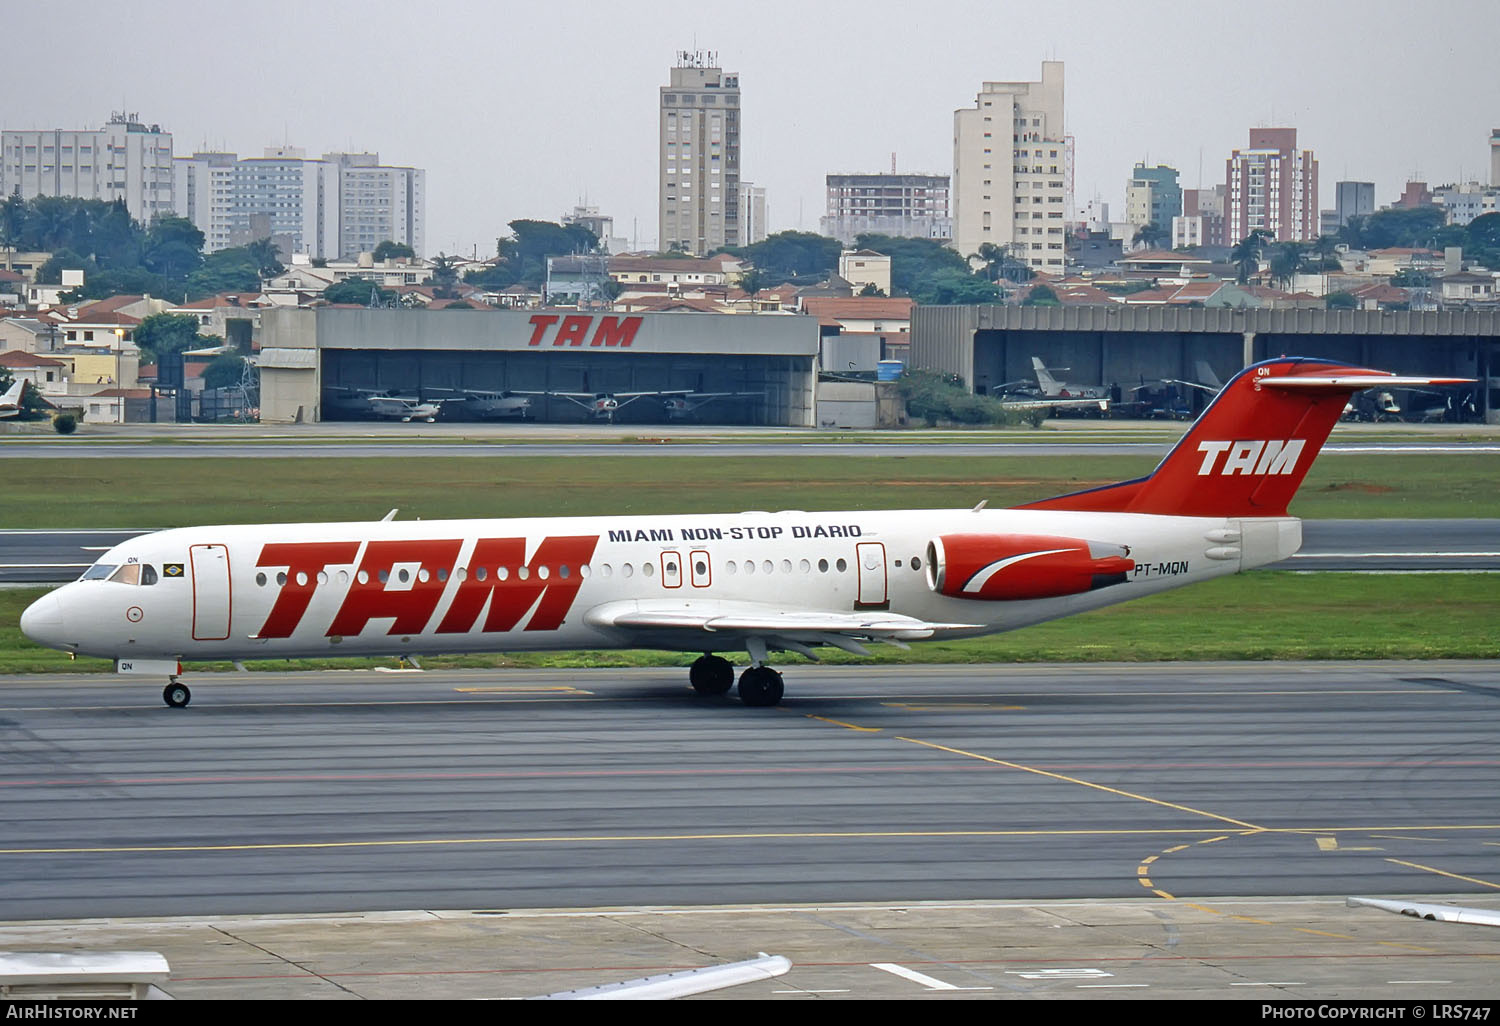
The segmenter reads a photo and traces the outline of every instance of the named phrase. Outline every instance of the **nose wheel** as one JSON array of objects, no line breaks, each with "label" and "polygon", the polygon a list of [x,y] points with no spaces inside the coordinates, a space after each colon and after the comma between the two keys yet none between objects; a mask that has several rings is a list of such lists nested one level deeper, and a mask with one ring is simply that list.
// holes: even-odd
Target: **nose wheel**
[{"label": "nose wheel", "polygon": [[163,698],[166,705],[173,708],[185,708],[191,700],[191,693],[188,686],[179,682],[174,679],[166,685],[163,691]]}]

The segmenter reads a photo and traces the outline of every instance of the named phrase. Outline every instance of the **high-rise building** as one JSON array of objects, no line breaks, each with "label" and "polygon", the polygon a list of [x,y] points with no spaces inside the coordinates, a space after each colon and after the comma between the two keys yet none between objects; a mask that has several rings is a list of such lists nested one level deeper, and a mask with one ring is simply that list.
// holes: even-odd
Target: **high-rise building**
[{"label": "high-rise building", "polygon": [[236,162],[229,217],[231,246],[240,246],[270,235],[288,237],[292,251],[326,259],[339,256],[339,165],[326,160],[309,160],[300,146],[267,147],[261,158],[244,158]]},{"label": "high-rise building", "polygon": [[1135,226],[1154,225],[1166,235],[1172,232],[1172,219],[1183,214],[1183,192],[1178,182],[1179,172],[1175,169],[1161,164],[1151,169],[1143,163],[1137,163],[1127,184],[1126,195],[1126,221]]},{"label": "high-rise building", "polygon": [[418,256],[425,254],[425,170],[381,165],[378,153],[326,153],[322,160],[338,167],[338,255],[351,258],[363,252],[372,252],[381,242],[390,241],[410,246]]},{"label": "high-rise building", "polygon": [[751,245],[764,240],[768,235],[766,191],[765,186],[757,186],[752,182],[741,180],[740,185],[740,197],[739,210],[741,221],[741,236],[743,245]]},{"label": "high-rise building", "polygon": [[1500,188],[1500,128],[1492,129],[1490,140],[1491,171],[1490,176],[1490,183],[1493,187]]},{"label": "high-rise building", "polygon": [[921,238],[947,241],[952,238],[953,223],[949,215],[950,176],[946,175],[892,173],[826,175],[827,211],[820,224],[821,233],[852,246],[858,234],[875,233],[898,237]]},{"label": "high-rise building", "polygon": [[230,247],[232,199],[237,155],[233,153],[200,151],[189,157],[173,157],[174,192],[174,213],[189,220],[204,233],[204,251],[210,253]]},{"label": "high-rise building", "polygon": [[1336,187],[1335,213],[1337,226],[1342,227],[1347,225],[1352,217],[1369,215],[1375,211],[1374,184],[1370,182],[1346,181],[1338,181]]},{"label": "high-rise building", "polygon": [[1317,163],[1311,150],[1297,150],[1296,128],[1252,128],[1249,133],[1249,146],[1244,150],[1235,149],[1226,163],[1226,242],[1232,245],[1244,239],[1255,229],[1266,231],[1277,241],[1310,241],[1316,238],[1320,229],[1318,199]]},{"label": "high-rise building", "polygon": [[378,153],[327,153],[319,160],[308,160],[301,147],[269,147],[260,158],[238,158],[235,153],[203,152],[173,160],[175,210],[205,233],[205,252],[213,252],[272,236],[295,252],[323,258],[352,257],[371,251],[386,240],[407,244],[419,255],[425,255],[425,170],[381,165]]},{"label": "high-rise building", "polygon": [[738,74],[724,72],[716,66],[717,54],[701,51],[679,51],[677,65],[670,70],[669,85],[660,88],[659,165],[659,222],[658,245],[661,250],[679,249],[702,256],[721,246],[736,246],[744,244],[739,207],[741,116]]},{"label": "high-rise building", "polygon": [[123,200],[132,218],[147,224],[158,215],[173,213],[173,137],[158,125],[141,123],[138,114],[115,112],[101,130],[6,130],[0,133],[0,193],[6,196],[18,192],[25,201],[41,196],[70,196],[108,201]]},{"label": "high-rise building", "polygon": [[1014,254],[1035,269],[1059,271],[1063,270],[1069,141],[1064,130],[1064,63],[1043,61],[1040,82],[984,82],[973,108],[954,111],[953,245],[964,257],[976,253],[983,242],[1009,246]]}]

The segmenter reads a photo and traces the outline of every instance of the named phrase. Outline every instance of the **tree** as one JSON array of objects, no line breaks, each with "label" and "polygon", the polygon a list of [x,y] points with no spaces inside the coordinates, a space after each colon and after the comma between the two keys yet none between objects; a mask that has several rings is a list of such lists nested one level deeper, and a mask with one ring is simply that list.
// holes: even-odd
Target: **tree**
[{"label": "tree", "polygon": [[322,293],[322,298],[331,304],[352,304],[364,306],[387,304],[393,297],[393,293],[382,289],[373,282],[359,278],[350,278],[328,286]]},{"label": "tree", "polygon": [[1251,276],[1257,273],[1265,243],[1273,237],[1265,229],[1253,229],[1246,238],[1235,244],[1230,253],[1230,261],[1237,266],[1237,280],[1239,284],[1246,284]]},{"label": "tree", "polygon": [[1170,238],[1170,233],[1155,222],[1148,222],[1137,229],[1132,240],[1135,244],[1150,247],[1154,247],[1162,243]]},{"label": "tree", "polygon": [[27,205],[21,197],[19,184],[0,206],[0,247],[16,248],[24,233],[27,214]]},{"label": "tree", "polygon": [[756,295],[766,287],[765,277],[763,273],[755,268],[742,273],[739,278],[738,285],[745,293],[753,299]]},{"label": "tree", "polygon": [[1356,309],[1358,305],[1358,300],[1353,294],[1345,291],[1341,291],[1328,294],[1325,298],[1325,308],[1330,310],[1345,309]]},{"label": "tree", "polygon": [[261,287],[261,277],[256,258],[250,253],[250,247],[234,247],[209,254],[204,258],[202,266],[187,277],[185,291],[195,299],[223,292],[257,292]]},{"label": "tree", "polygon": [[784,230],[750,246],[727,248],[720,250],[748,260],[764,275],[767,282],[780,282],[792,278],[811,275],[823,276],[836,268],[842,247],[838,240],[811,233]]},{"label": "tree", "polygon": [[1270,270],[1273,278],[1285,288],[1289,288],[1297,272],[1301,269],[1305,256],[1306,248],[1301,242],[1290,241],[1276,245],[1271,253]]},{"label": "tree", "polygon": [[855,247],[891,256],[892,294],[917,297],[919,279],[928,279],[937,272],[945,270],[954,271],[973,277],[967,260],[955,250],[933,239],[896,237],[875,233],[862,233],[855,237]]},{"label": "tree", "polygon": [[254,264],[258,277],[264,279],[271,278],[284,272],[285,268],[280,261],[280,252],[271,239],[267,237],[253,241],[245,246],[244,250],[250,262]]},{"label": "tree", "polygon": [[562,225],[552,222],[521,219],[509,222],[513,236],[497,240],[498,255],[507,261],[515,275],[508,284],[519,281],[536,288],[540,287],[546,276],[546,259],[550,256],[561,256],[596,252],[598,248],[598,238],[590,229],[578,224]]},{"label": "tree", "polygon": [[205,234],[185,218],[164,215],[154,218],[146,236],[142,257],[142,262],[146,269],[169,278],[183,279],[203,263],[202,249]]},{"label": "tree", "polygon": [[990,242],[983,242],[977,252],[969,256],[968,260],[971,265],[976,261],[980,262],[985,275],[989,280],[994,281],[1000,276],[1004,255],[1004,247]]},{"label": "tree", "polygon": [[1001,290],[995,285],[967,272],[947,267],[927,272],[917,279],[911,291],[911,298],[923,305],[964,305],[994,303],[1002,298]]},{"label": "tree", "polygon": [[143,356],[158,363],[165,354],[202,347],[209,340],[199,335],[197,319],[191,315],[157,314],[144,319],[135,331],[135,341]]},{"label": "tree", "polygon": [[224,354],[214,358],[204,370],[202,375],[205,387],[213,389],[224,389],[238,387],[244,377],[245,361],[241,356],[234,354]]},{"label": "tree", "polygon": [[372,254],[373,259],[378,262],[390,259],[414,259],[416,255],[412,247],[404,243],[399,243],[392,240],[385,240],[377,245]]},{"label": "tree", "polygon": [[1432,205],[1412,208],[1394,207],[1370,214],[1353,216],[1339,232],[1339,239],[1354,248],[1365,250],[1397,247],[1410,248],[1438,248],[1444,228],[1445,214],[1439,206]]},{"label": "tree", "polygon": [[1492,270],[1500,270],[1500,212],[1491,212],[1476,218],[1466,227],[1464,245],[1466,255],[1478,263]]},{"label": "tree", "polygon": [[1061,301],[1054,290],[1043,282],[1031,287],[1025,299],[1021,301],[1021,306],[1061,306]]},{"label": "tree", "polygon": [[869,282],[857,293],[861,297],[885,297],[886,293],[882,290],[873,282]]},{"label": "tree", "polygon": [[449,256],[440,253],[433,261],[432,279],[434,286],[435,298],[450,299],[458,298],[457,285],[459,278],[457,267],[459,257]]}]

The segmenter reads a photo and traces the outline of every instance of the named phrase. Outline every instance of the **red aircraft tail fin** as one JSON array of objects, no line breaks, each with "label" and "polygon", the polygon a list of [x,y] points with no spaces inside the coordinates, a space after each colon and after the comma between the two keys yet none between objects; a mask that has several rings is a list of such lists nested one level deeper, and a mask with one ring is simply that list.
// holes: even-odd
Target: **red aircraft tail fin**
[{"label": "red aircraft tail fin", "polygon": [[1229,382],[1149,477],[1027,504],[1026,509],[1126,512],[1190,516],[1261,517],[1285,516],[1290,501],[1353,393],[1372,387],[1407,387],[1463,383],[1466,379],[1405,377],[1325,360],[1281,357],[1247,368]]}]

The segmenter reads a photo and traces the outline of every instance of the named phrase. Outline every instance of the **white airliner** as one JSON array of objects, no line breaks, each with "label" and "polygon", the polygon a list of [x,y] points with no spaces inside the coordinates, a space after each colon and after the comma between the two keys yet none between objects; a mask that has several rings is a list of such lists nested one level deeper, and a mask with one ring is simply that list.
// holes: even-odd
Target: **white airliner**
[{"label": "white airliner", "polygon": [[772,650],[812,654],[823,645],[863,654],[865,644],[960,638],[1010,630],[1286,559],[1301,547],[1300,521],[1286,514],[1289,502],[1353,392],[1367,388],[1456,383],[1456,379],[1408,378],[1321,360],[1279,358],[1244,370],[1222,391],[1151,475],[1010,509],[807,512],[308,524],[182,528],[141,536],[115,546],[82,576],[30,605],[20,622],[26,636],[51,648],[114,659],[119,672],[166,676],[165,702],[185,707],[191,695],[179,678],[182,661],[554,649],[651,648],[704,653],[691,667],[689,681],[700,693],[721,694],[734,684],[734,669],[719,652],[749,652],[750,666],[739,676],[738,693],[748,706],[775,705],[783,696],[783,677],[765,662]]},{"label": "white airliner", "polygon": [[19,416],[23,397],[27,382],[22,378],[17,378],[0,398],[0,418],[9,418]]}]

